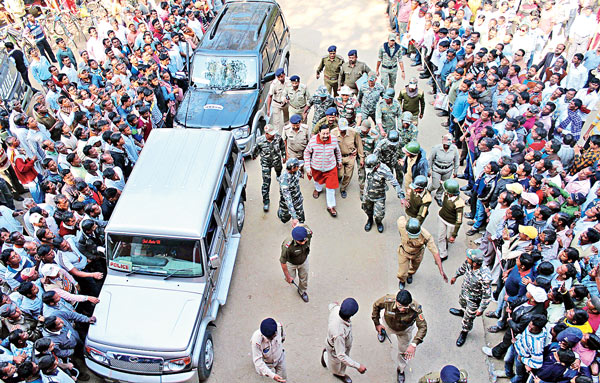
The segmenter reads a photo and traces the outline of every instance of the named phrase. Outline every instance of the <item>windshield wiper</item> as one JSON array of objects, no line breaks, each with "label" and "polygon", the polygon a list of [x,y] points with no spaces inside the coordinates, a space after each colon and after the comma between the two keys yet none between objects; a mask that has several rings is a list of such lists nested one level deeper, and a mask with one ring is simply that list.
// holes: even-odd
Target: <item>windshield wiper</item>
[{"label": "windshield wiper", "polygon": [[163,278],[163,280],[166,280],[170,278],[176,274],[181,271],[185,271],[186,270],[177,269],[179,270],[174,270]]}]

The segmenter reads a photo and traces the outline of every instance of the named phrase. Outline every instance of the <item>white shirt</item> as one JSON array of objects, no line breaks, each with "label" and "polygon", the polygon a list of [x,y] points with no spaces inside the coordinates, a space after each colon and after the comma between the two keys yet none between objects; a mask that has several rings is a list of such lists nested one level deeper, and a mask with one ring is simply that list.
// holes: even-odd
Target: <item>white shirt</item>
[{"label": "white shirt", "polygon": [[86,44],[86,48],[90,58],[95,60],[99,62],[104,62],[106,59],[105,49],[102,43],[102,38],[98,37],[96,38],[90,37]]},{"label": "white shirt", "polygon": [[68,79],[72,83],[77,83],[79,82],[78,73],[77,71],[71,63],[71,67],[63,66],[63,67],[60,72],[66,74]]},{"label": "white shirt", "polygon": [[485,166],[489,163],[493,161],[497,161],[501,156],[501,152],[498,148],[494,148],[487,152],[482,152],[477,159],[474,167],[474,171],[475,179],[479,178],[483,171]]},{"label": "white shirt", "polygon": [[[598,91],[588,93],[588,88],[583,88],[577,92],[575,98],[580,99],[585,107],[591,111],[596,110],[599,99],[600,101],[600,96]],[[580,110],[579,113],[581,117],[584,122],[588,114],[584,113]]]},{"label": "white shirt", "polygon": [[[583,88],[587,80],[588,72],[584,65],[580,63],[577,67],[572,63],[570,63],[568,68],[567,75],[564,80],[564,86],[568,89],[572,89],[579,90]],[[572,29],[577,29],[576,27]]]},{"label": "white shirt", "polygon": [[19,221],[12,215],[14,212],[13,210],[5,206],[0,206],[0,227],[7,229],[10,232],[16,231],[21,232],[23,231],[23,227]]}]

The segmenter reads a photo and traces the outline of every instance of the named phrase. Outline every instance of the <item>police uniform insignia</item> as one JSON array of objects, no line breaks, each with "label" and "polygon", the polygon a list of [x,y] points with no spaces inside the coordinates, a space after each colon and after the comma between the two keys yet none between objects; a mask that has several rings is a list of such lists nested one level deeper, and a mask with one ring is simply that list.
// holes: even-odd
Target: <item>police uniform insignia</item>
[{"label": "police uniform insignia", "polygon": [[285,247],[288,248],[289,248],[292,243],[292,240],[289,241],[288,240],[285,244]]},{"label": "police uniform insignia", "polygon": [[424,317],[423,314],[419,314],[418,316],[419,320],[424,321]]},{"label": "police uniform insignia", "polygon": [[270,347],[267,347],[263,349],[263,353],[266,354],[270,351]]}]

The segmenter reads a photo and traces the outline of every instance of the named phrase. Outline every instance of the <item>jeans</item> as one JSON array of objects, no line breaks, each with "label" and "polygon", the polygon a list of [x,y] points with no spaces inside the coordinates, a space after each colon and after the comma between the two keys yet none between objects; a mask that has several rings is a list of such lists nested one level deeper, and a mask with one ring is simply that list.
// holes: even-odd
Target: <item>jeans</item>
[{"label": "jeans", "polygon": [[[519,360],[517,356],[515,355],[514,358],[515,375],[511,378],[511,383],[525,383],[527,380],[528,374],[525,368],[525,365],[520,361]],[[511,347],[512,352],[514,355],[514,347]]]},{"label": "jeans", "polygon": [[36,45],[40,52],[40,54],[45,55],[47,59],[53,63],[57,63],[57,61],[51,47],[46,38],[44,38],[41,40],[36,42]]},{"label": "jeans", "polygon": [[486,220],[485,207],[482,202],[478,199],[477,198],[476,206],[476,210],[474,220],[475,218],[475,222],[473,226],[473,229],[477,230],[483,226],[485,224]]},{"label": "jeans", "polygon": [[511,346],[508,350],[504,358],[505,366],[504,366],[506,377],[511,378],[515,375],[513,369],[514,364],[516,359],[516,354],[514,350],[514,346]]},{"label": "jeans", "polygon": [[506,302],[504,298],[506,291],[505,287],[503,287],[498,297],[497,302],[497,308],[495,313],[501,318],[497,321],[497,326],[500,327],[504,327],[506,324],[506,319],[503,314],[504,313],[503,309]]}]

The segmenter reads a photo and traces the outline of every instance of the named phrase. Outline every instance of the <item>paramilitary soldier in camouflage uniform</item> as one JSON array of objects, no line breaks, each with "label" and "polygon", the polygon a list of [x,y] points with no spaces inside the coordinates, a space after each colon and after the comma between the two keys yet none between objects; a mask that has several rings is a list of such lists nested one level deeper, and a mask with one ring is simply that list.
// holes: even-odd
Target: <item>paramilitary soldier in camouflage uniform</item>
[{"label": "paramilitary soldier in camouflage uniform", "polygon": [[283,158],[285,151],[285,145],[281,136],[279,135],[277,127],[267,124],[264,129],[265,133],[258,138],[251,157],[254,159],[260,154],[261,158],[260,160],[261,164],[263,184],[261,189],[263,201],[263,209],[266,213],[269,209],[270,203],[270,198],[269,194],[271,181],[271,169],[274,169],[278,178],[281,175]]},{"label": "paramilitary soldier in camouflage uniform", "polygon": [[394,98],[395,93],[393,89],[389,88],[385,92],[382,99],[377,103],[375,121],[379,129],[383,136],[387,135],[391,131],[397,129],[397,121],[401,116],[401,111],[400,104]]},{"label": "paramilitary soldier in camouflage uniform", "polygon": [[356,112],[360,105],[351,90],[348,86],[343,86],[339,92],[339,96],[335,98],[335,102],[338,112],[340,118],[345,118],[348,122],[350,127],[354,128],[357,124],[360,125],[362,118],[362,116]]},{"label": "paramilitary soldier in camouflage uniform", "polygon": [[340,56],[336,54],[337,47],[333,45],[328,48],[328,55],[322,58],[316,71],[316,78],[319,79],[322,70],[324,74],[324,83],[327,88],[327,91],[330,95],[333,91],[333,97],[337,96],[338,87],[338,83],[342,65],[344,63],[344,59]]},{"label": "paramilitary soldier in camouflage uniform", "polygon": [[[376,145],[379,138],[379,134],[377,130],[372,128],[372,124],[370,120],[362,120],[360,131],[360,135],[363,145],[363,151],[366,159],[367,155],[373,154]],[[366,175],[365,168],[364,166],[359,166],[358,171],[358,175],[360,194],[361,200],[362,200],[364,189],[364,183]],[[357,162],[359,162],[359,158],[357,158]]]},{"label": "paramilitary soldier in camouflage uniform", "polygon": [[394,173],[395,171],[396,180],[401,184],[403,181],[402,168],[399,163],[402,149],[399,146],[399,135],[397,131],[393,129],[387,137],[380,140],[376,145],[374,153],[382,163],[386,164]]},{"label": "paramilitary soldier in camouflage uniform", "polygon": [[[417,347],[422,342],[427,333],[427,323],[423,315],[421,305],[417,302],[413,300],[411,294],[406,290],[400,290],[396,295],[390,294],[384,296],[377,300],[373,305],[372,317],[378,336],[378,340],[383,343],[387,334],[392,334],[396,335],[398,343],[398,352],[396,356],[397,374],[397,383],[405,383],[405,376],[404,371],[408,361],[413,358]],[[385,327],[380,323],[380,310],[384,310],[383,319],[384,317]],[[413,338],[415,323],[418,331]]]},{"label": "paramilitary soldier in camouflage uniform", "polygon": [[484,255],[482,251],[478,249],[468,249],[466,252],[466,261],[459,268],[449,283],[455,284],[457,278],[464,275],[464,279],[461,286],[461,291],[459,297],[459,303],[462,309],[451,308],[449,311],[452,315],[463,317],[462,326],[462,330],[455,344],[459,347],[465,343],[468,333],[473,328],[473,322],[476,316],[481,316],[489,305],[491,298],[491,283],[492,279],[490,269],[485,265],[483,265]]},{"label": "paramilitary soldier in camouflage uniform", "polygon": [[337,128],[338,128],[337,108],[333,107],[329,107],[325,112],[325,116],[321,119],[314,125],[312,133],[313,135],[318,134],[319,131],[322,125],[329,125],[330,132]]},{"label": "paramilitary soldier in camouflage uniform", "polygon": [[[290,82],[287,88],[288,105],[289,115],[290,117],[296,114],[300,115],[302,117],[305,108],[310,98],[306,85],[300,83],[300,78],[298,75],[294,75],[289,78]],[[306,122],[305,117],[302,122]]]},{"label": "paramilitary soldier in camouflage uniform", "polygon": [[418,129],[416,125],[412,122],[413,118],[413,113],[404,111],[401,116],[401,120],[402,124],[398,129],[400,137],[400,147],[406,146],[409,142],[413,141],[417,141],[418,133]]},{"label": "paramilitary soldier in camouflage uniform", "polygon": [[401,242],[398,249],[398,263],[399,263],[397,276],[399,280],[399,288],[403,289],[406,283],[412,283],[413,277],[421,264],[426,246],[430,251],[438,268],[441,276],[447,283],[447,277],[443,269],[442,262],[432,236],[426,229],[422,228],[418,220],[414,218],[407,219],[403,216],[400,216],[397,222]]},{"label": "paramilitary soldier in camouflage uniform", "polygon": [[396,33],[389,33],[388,42],[384,43],[379,50],[376,70],[378,75],[381,73],[381,80],[383,85],[387,88],[394,88],[396,83],[398,69],[398,65],[400,66],[402,78],[404,81],[405,75],[404,66],[402,60],[402,49],[399,44],[396,43]]},{"label": "paramilitary soldier in camouflage uniform", "polygon": [[379,101],[385,92],[385,88],[381,84],[376,82],[377,77],[375,73],[371,72],[368,76],[367,83],[362,86],[359,91],[358,98],[357,98],[360,105],[360,111],[363,121],[370,117],[374,123],[375,119],[376,108]]},{"label": "paramilitary soldier in camouflage uniform", "polygon": [[327,93],[327,89],[323,86],[319,86],[316,90],[314,95],[309,99],[303,113],[303,120],[306,121],[309,109],[314,106],[314,111],[313,118],[312,122],[313,126],[320,120],[325,117],[325,113],[328,108],[335,107],[335,103],[333,97]]},{"label": "paramilitary soldier in camouflage uniform", "polygon": [[363,74],[367,74],[371,72],[371,70],[368,65],[361,61],[357,61],[357,52],[354,48],[348,52],[348,62],[343,64],[341,68],[340,75],[338,83],[338,87],[347,86],[351,89],[353,95],[357,95],[358,91],[356,81],[360,79]]},{"label": "paramilitary soldier in camouflage uniform", "polygon": [[429,207],[432,202],[431,194],[426,189],[428,182],[426,176],[418,175],[410,185],[410,192],[408,198],[401,201],[405,208],[405,212],[409,217],[417,219],[421,225],[422,225],[429,212]]},{"label": "paramilitary soldier in camouflage uniform", "polygon": [[431,176],[431,183],[428,190],[435,193],[434,197],[439,206],[441,206],[443,193],[441,184],[452,177],[456,177],[458,173],[460,158],[460,154],[456,146],[452,142],[453,138],[451,134],[445,134],[442,139],[442,144],[439,144],[433,147],[428,158],[429,164],[429,176]]},{"label": "paramilitary soldier in camouflage uniform", "polygon": [[371,154],[365,159],[366,177],[365,191],[363,196],[362,209],[368,215],[368,220],[364,228],[367,232],[371,230],[374,220],[380,233],[382,233],[384,229],[382,222],[385,215],[385,205],[387,185],[386,181],[390,182],[397,192],[398,198],[403,198],[404,196],[402,189],[387,165],[381,163],[375,154]]},{"label": "paramilitary soldier in camouflage uniform", "polygon": [[285,239],[282,244],[281,250],[280,263],[286,282],[291,284],[294,280],[297,272],[299,277],[298,292],[301,297],[306,303],[310,300],[307,294],[308,278],[309,271],[308,256],[310,252],[310,244],[313,234],[311,230],[305,225],[300,224],[292,229],[291,236]]},{"label": "paramilitary soldier in camouflage uniform", "polygon": [[279,177],[280,187],[280,198],[279,203],[278,216],[283,223],[287,223],[292,218],[292,226],[296,226],[299,222],[304,224],[305,218],[303,204],[303,197],[300,189],[299,180],[301,173],[299,170],[300,163],[298,159],[294,158],[290,158],[286,163],[286,171]]},{"label": "paramilitary soldier in camouflage uniform", "polygon": [[450,365],[446,365],[440,372],[431,372],[419,379],[418,383],[468,383],[468,374],[466,370],[460,370],[454,366]]}]

